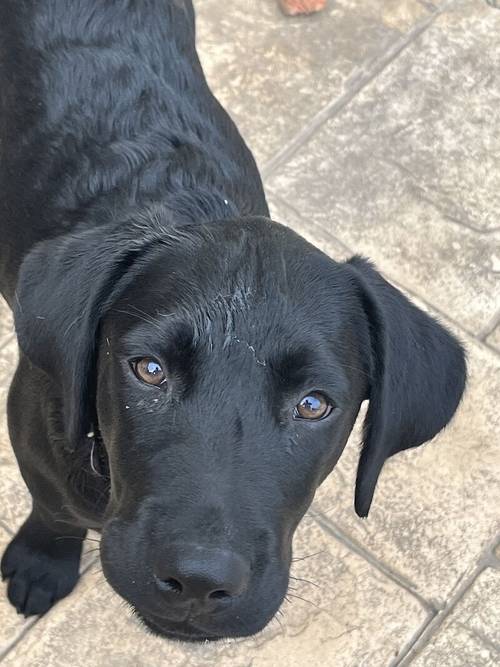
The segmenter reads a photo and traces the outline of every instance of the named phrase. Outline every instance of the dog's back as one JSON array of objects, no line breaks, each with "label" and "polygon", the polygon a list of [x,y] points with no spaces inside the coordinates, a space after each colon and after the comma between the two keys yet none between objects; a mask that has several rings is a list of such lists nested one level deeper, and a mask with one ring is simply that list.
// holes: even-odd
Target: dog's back
[{"label": "dog's back", "polygon": [[35,242],[69,231],[77,224],[105,224],[125,211],[158,200],[175,212],[175,223],[212,220],[239,214],[268,214],[261,183],[252,157],[230,119],[210,93],[203,76],[195,48],[193,5],[189,0],[112,0],[106,3],[101,0],[3,0],[0,10],[0,136],[2,151],[0,178],[0,233],[2,237],[0,264],[0,288],[11,302],[20,261]]}]

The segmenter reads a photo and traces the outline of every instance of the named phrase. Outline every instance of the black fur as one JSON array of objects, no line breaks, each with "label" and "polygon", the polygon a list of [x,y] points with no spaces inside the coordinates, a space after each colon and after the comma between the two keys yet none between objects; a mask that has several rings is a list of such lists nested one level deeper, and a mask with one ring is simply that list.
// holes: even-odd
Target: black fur
[{"label": "black fur", "polygon": [[[272,224],[255,162],[233,124],[208,90],[195,50],[193,8],[188,0],[79,0],[4,0],[0,10],[1,73],[0,286],[14,313],[21,354],[8,402],[10,435],[19,464],[33,498],[33,512],[6,551],[1,564],[11,602],[25,615],[43,613],[75,586],[82,541],[88,527],[102,531],[101,556],[106,578],[155,632],[188,640],[251,634],[263,627],[276,612],[287,590],[292,536],[316,489],[340,457],[363,400],[370,399],[356,486],[356,512],[366,517],[381,468],[388,456],[431,439],[452,418],[465,384],[464,353],[458,342],[438,323],[410,303],[360,257],[339,265],[277,222]],[[297,419],[296,404],[313,390],[323,392],[335,407],[329,416],[317,422]],[[167,373],[167,384],[157,387],[140,383],[129,361],[146,356],[159,359]]]}]

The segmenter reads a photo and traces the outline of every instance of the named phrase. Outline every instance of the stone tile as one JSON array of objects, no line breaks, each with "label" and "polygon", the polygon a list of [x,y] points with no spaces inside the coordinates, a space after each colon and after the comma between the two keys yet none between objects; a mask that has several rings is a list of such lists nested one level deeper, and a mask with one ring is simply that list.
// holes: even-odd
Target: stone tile
[{"label": "stone tile", "polygon": [[498,175],[498,153],[500,142],[496,128],[495,110],[499,102],[500,86],[496,73],[500,66],[500,51],[496,37],[500,28],[500,14],[494,11],[484,2],[478,3],[473,0],[461,0],[438,18],[430,31],[416,47],[428,52],[427,64],[422,60],[413,67],[409,66],[408,57],[402,63],[400,82],[397,93],[403,93],[402,107],[412,109],[412,123],[406,127],[402,124],[403,117],[399,116],[387,130],[398,133],[395,142],[388,141],[388,154],[410,172],[422,195],[427,197],[446,215],[480,230],[500,229],[497,211],[500,206],[500,183]]},{"label": "stone tile", "polygon": [[83,578],[77,593],[58,604],[52,612],[36,624],[23,641],[4,660],[6,666],[29,665],[35,667],[49,664],[53,667],[76,667],[92,665],[147,667],[167,664],[171,667],[197,667],[213,665],[219,667],[273,667],[286,661],[291,667],[315,667],[321,664],[330,664],[334,654],[336,667],[359,665],[388,665],[425,619],[426,613],[413,596],[387,579],[374,568],[327,535],[309,518],[300,527],[295,550],[297,557],[319,551],[317,556],[296,563],[295,574],[317,581],[321,589],[304,583],[296,593],[308,599],[309,603],[296,598],[284,604],[281,625],[274,621],[259,635],[250,639],[200,645],[181,644],[150,636],[130,615],[124,603],[110,589],[96,568]]},{"label": "stone tile", "polygon": [[13,336],[14,330],[11,312],[10,309],[4,299],[0,296],[0,348]]},{"label": "stone tile", "polygon": [[[39,620],[39,617],[33,617],[26,619],[17,613],[13,606],[9,604],[6,594],[6,590],[7,584],[0,581],[0,660],[6,651],[23,635]],[[95,543],[89,540],[85,543],[83,553],[81,570],[82,572],[88,569],[91,563],[95,558]],[[12,537],[10,536],[0,523],[0,558]],[[75,590],[74,595],[78,595],[78,586]],[[23,663],[27,667],[29,663]]]},{"label": "stone tile", "polygon": [[446,665],[451,667],[488,666],[494,667],[500,663],[500,617],[498,613],[500,606],[500,570],[487,569],[479,577],[472,587],[461,600],[439,630],[436,636],[432,636],[428,644],[412,664],[419,667],[430,667],[436,665]]},{"label": "stone tile", "polygon": [[216,0],[198,0],[195,4],[197,15],[198,50],[210,84],[215,94],[230,113],[254,152],[259,163],[263,164],[280,149],[323,107],[345,91],[350,76],[366,66],[412,27],[420,19],[428,15],[425,4],[414,0],[377,0],[362,4],[354,0],[338,0],[329,3],[326,10],[314,16],[293,18],[283,16],[276,2],[268,0],[233,0],[229,6]]},{"label": "stone tile", "polygon": [[500,206],[500,181],[495,161],[500,148],[495,109],[500,97],[500,80],[492,75],[500,66],[500,53],[496,38],[500,25],[500,13],[478,2],[461,2],[440,18],[359,95],[344,112],[330,121],[286,164],[267,180],[268,187],[299,211],[305,221],[314,220],[355,251],[369,256],[391,277],[423,297],[472,333],[479,333],[500,309],[500,274],[497,266],[500,255],[500,231],[496,231]]}]

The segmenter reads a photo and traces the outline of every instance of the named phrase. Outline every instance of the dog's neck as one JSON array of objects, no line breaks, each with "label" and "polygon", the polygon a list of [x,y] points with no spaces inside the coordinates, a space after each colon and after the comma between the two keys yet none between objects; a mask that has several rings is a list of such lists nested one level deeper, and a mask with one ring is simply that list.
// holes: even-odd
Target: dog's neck
[{"label": "dog's neck", "polygon": [[[145,151],[141,145],[139,136],[136,142],[127,141],[124,151],[129,151],[131,155],[126,173],[110,172],[104,159],[104,166],[94,164],[92,160],[83,160],[66,176],[67,182],[55,196],[55,208],[52,219],[59,219],[61,226],[72,227],[73,223],[103,224],[127,217],[127,211],[161,205],[175,224],[201,223],[230,218],[253,216],[270,216],[260,179],[249,177],[249,163],[242,159],[241,163],[216,145],[192,144],[188,137],[179,138],[175,150],[167,139]],[[211,128],[209,124],[205,131],[210,135]],[[105,154],[107,147],[101,147],[101,151]]]}]

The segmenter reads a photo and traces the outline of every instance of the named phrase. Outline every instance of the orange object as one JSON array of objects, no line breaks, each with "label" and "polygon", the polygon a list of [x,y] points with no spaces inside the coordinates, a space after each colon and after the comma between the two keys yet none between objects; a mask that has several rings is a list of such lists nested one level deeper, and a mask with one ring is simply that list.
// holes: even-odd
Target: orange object
[{"label": "orange object", "polygon": [[285,14],[293,16],[303,14],[308,14],[320,11],[326,7],[326,0],[279,0],[280,7]]}]

